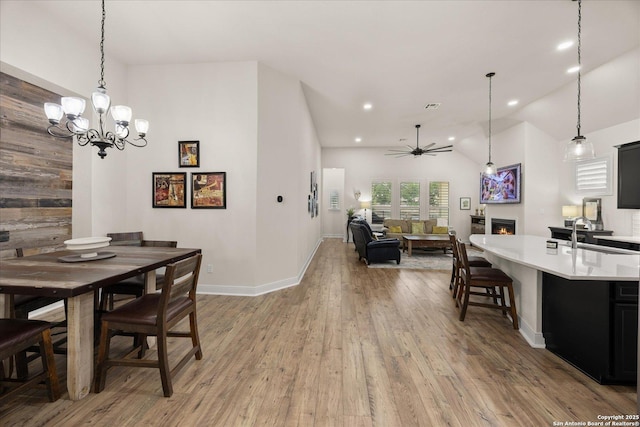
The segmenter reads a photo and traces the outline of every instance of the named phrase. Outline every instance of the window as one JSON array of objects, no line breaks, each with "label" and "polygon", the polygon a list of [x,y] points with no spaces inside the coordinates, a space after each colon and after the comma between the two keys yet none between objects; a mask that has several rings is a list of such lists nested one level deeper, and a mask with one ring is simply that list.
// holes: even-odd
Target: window
[{"label": "window", "polygon": [[612,195],[612,179],[611,156],[581,161],[575,163],[575,175],[576,191],[583,194],[596,195]]},{"label": "window", "polygon": [[417,182],[400,182],[400,219],[419,220],[420,218],[420,184]]},{"label": "window", "polygon": [[385,181],[372,182],[372,192],[371,190],[372,198],[371,206],[372,212],[372,223],[377,224],[381,224],[385,218],[391,217],[391,207],[392,183]]},{"label": "window", "polygon": [[448,225],[449,217],[449,182],[429,182],[429,219],[439,219],[438,224]]}]

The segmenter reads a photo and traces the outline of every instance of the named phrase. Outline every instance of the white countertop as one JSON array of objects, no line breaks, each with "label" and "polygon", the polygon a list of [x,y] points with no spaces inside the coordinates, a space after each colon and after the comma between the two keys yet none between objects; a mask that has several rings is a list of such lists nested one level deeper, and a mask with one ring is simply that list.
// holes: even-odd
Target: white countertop
[{"label": "white countertop", "polygon": [[[596,246],[594,247],[608,252],[604,252],[579,248],[574,251],[568,246],[571,242],[538,236],[524,235],[490,235],[477,234],[469,236],[471,243],[489,253],[507,260],[572,280],[607,280],[640,281],[640,255],[631,251],[620,251],[620,253],[607,253],[614,248]],[[548,240],[558,241],[558,249],[547,249],[546,244]]]}]

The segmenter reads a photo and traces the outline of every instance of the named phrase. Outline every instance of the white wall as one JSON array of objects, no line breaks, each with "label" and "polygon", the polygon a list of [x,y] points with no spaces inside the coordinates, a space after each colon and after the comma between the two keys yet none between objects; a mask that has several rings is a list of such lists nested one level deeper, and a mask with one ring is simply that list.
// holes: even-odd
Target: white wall
[{"label": "white wall", "polygon": [[[321,212],[323,236],[330,237],[342,237],[346,240],[346,228],[347,218],[345,202],[347,195],[344,187],[345,175],[345,170],[341,168],[324,168],[322,174],[322,187],[324,190],[322,197]],[[338,195],[339,205],[338,209],[329,209],[330,192],[337,191]]]},{"label": "white wall", "polygon": [[[120,174],[126,196],[126,213],[120,222],[118,231],[143,230],[146,238],[162,240],[177,240],[180,247],[197,247],[203,250],[203,268],[200,284],[252,287],[256,284],[256,254],[257,130],[257,64],[253,62],[142,66],[132,67],[129,72],[130,96],[132,102],[150,120],[149,147],[128,151],[127,167]],[[187,172],[187,180],[191,182],[191,174],[201,172],[226,172],[227,184],[227,209],[190,209],[191,185],[187,186],[187,209],[152,208],[152,172]],[[200,168],[178,168],[178,140],[200,140]]]},{"label": "white wall", "polygon": [[[307,195],[309,191],[309,176],[312,169],[320,176],[319,145],[309,113],[300,82],[263,64],[259,64],[258,85],[258,132],[257,195],[254,209],[257,220],[257,248],[256,283],[274,287],[281,287],[298,282],[303,270],[321,237],[321,223],[319,217],[311,218],[307,211]],[[283,203],[276,202],[279,195],[283,197]]]},{"label": "white wall", "polygon": [[560,189],[560,205],[568,204],[581,205],[583,197],[597,197],[602,199],[602,214],[604,229],[613,230],[615,235],[626,236],[633,236],[632,215],[640,215],[640,209],[617,209],[617,150],[614,146],[640,140],[640,119],[636,119],[614,126],[586,134],[587,139],[594,144],[596,157],[611,155],[613,159],[613,189],[611,195],[598,195],[594,196],[579,194],[575,191],[575,170],[573,164],[565,164],[561,170]]},{"label": "white wall", "polygon": [[[448,181],[450,185],[450,223],[461,237],[466,239],[470,232],[470,214],[475,213],[475,207],[478,206],[480,165],[457,152],[443,153],[434,157],[426,156],[415,158],[386,156],[388,150],[379,148],[322,148],[322,164],[324,168],[343,168],[345,175],[344,209],[351,207],[356,208],[356,213],[363,213],[353,196],[353,189],[358,189],[362,192],[360,200],[371,200],[371,181],[376,180],[391,180],[396,190],[402,181],[420,181],[425,207],[428,181]],[[471,197],[471,210],[459,210],[459,197]],[[420,213],[424,219],[428,216],[424,206]],[[366,214],[371,221],[370,209]],[[331,229],[331,233],[340,231]]]}]

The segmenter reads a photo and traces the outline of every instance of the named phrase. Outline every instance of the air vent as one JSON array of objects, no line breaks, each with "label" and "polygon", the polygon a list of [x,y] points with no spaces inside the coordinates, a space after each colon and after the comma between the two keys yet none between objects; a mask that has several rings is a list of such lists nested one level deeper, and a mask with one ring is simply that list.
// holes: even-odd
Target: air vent
[{"label": "air vent", "polygon": [[430,103],[425,105],[425,109],[430,110],[435,110],[439,108],[441,104],[442,103]]}]

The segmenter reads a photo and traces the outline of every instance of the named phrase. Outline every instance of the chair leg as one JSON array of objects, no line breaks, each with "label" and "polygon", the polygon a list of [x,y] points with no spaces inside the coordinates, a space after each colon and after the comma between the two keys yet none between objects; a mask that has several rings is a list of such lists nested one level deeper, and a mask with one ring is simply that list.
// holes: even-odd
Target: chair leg
[{"label": "chair leg", "polygon": [[40,350],[43,370],[46,374],[46,382],[50,401],[56,401],[61,396],[58,378],[56,370],[50,329],[47,329],[42,332],[42,338],[40,342]]},{"label": "chair leg", "polygon": [[502,313],[505,318],[507,314],[507,308],[504,289],[504,285],[500,285],[496,287],[498,288],[498,294],[497,298],[495,297],[496,289],[497,288],[493,288],[494,298],[494,302],[497,306],[497,299],[500,299],[500,304],[502,308]]},{"label": "chair leg", "polygon": [[461,302],[459,298],[458,300],[460,307],[460,314],[459,319],[460,321],[464,321],[469,302],[470,292],[470,286],[469,286],[463,282],[462,281],[461,286],[461,287],[459,291],[460,294],[464,293],[464,301]]},{"label": "chair leg", "polygon": [[28,361],[26,349],[15,354],[14,358],[15,362],[17,379],[24,380],[28,377]]},{"label": "chair leg", "polygon": [[198,349],[196,352],[195,356],[197,360],[202,360],[202,352],[200,344],[198,331],[197,324],[196,314],[195,310],[190,313],[189,317],[190,325],[190,332],[193,347]]},{"label": "chair leg", "polygon": [[507,285],[509,296],[509,303],[513,324],[513,328],[517,330],[519,329],[519,325],[518,320],[514,293],[512,284],[510,283],[511,284]]},{"label": "chair leg", "polygon": [[453,262],[451,277],[449,287],[450,291],[454,289],[454,284],[456,268],[455,259]]},{"label": "chair leg", "polygon": [[138,333],[140,334],[135,334],[134,341],[134,348],[140,346],[140,349],[138,353],[138,358],[140,359],[144,358],[147,348],[148,350],[147,335],[145,334]]},{"label": "chair leg", "polygon": [[105,386],[107,369],[106,366],[106,361],[109,355],[110,339],[110,335],[108,327],[108,322],[104,321],[103,320],[101,328],[101,333],[96,372],[94,389],[95,393],[101,392]]},{"label": "chair leg", "polygon": [[452,296],[453,299],[457,299],[457,295],[460,284],[461,279],[460,276],[459,268],[455,267],[454,274]]},{"label": "chair leg", "polygon": [[167,333],[164,329],[161,334],[157,337],[158,356],[158,360],[162,384],[164,395],[166,397],[171,397],[173,393],[171,378],[171,374],[168,360],[167,347]]}]

